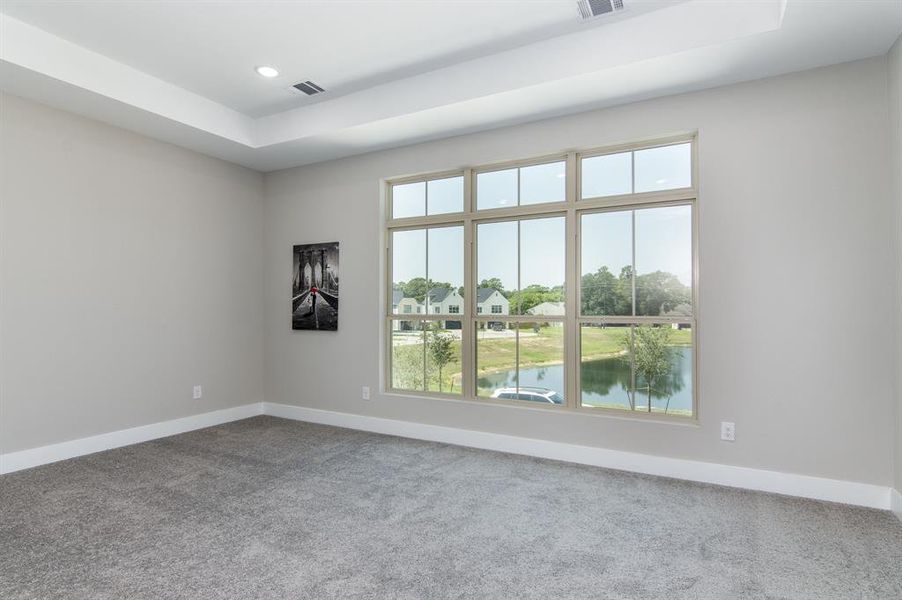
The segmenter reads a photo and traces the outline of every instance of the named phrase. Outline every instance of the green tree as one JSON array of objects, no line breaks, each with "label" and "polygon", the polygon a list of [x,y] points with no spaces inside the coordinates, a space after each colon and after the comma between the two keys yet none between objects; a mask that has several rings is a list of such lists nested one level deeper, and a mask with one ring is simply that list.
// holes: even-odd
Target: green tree
[{"label": "green tree", "polygon": [[404,297],[414,298],[421,303],[425,302],[425,297],[428,290],[437,288],[452,289],[452,286],[446,282],[436,282],[431,280],[427,281],[424,277],[417,277],[405,282],[400,282],[397,287],[403,292]]},{"label": "green tree", "polygon": [[[605,315],[633,315],[632,303],[633,295],[633,268],[627,265],[621,269],[619,276],[615,276],[606,266],[602,266],[594,273],[584,274],[581,279],[582,310],[584,314]],[[635,282],[636,306],[636,314],[646,316],[659,316],[678,309],[685,311],[691,301],[691,290],[674,275],[663,270],[637,276]]]},{"label": "green tree", "polygon": [[427,284],[425,278],[421,277],[415,277],[406,282],[401,282],[399,285],[404,297],[416,299],[419,302],[423,302],[427,288]]},{"label": "green tree", "polygon": [[[672,369],[672,349],[670,345],[671,330],[670,326],[638,326],[633,328],[632,347],[632,361],[636,376],[636,389],[644,388],[647,396],[647,410],[651,413],[651,402],[656,383],[661,379],[666,380]],[[627,350],[629,350],[629,340],[627,340]]]},{"label": "green tree", "polygon": [[662,271],[657,271],[641,275],[636,278],[636,294],[637,314],[649,316],[659,316],[673,310],[678,306],[690,303],[691,297],[690,288],[682,283],[676,276],[671,273]]},{"label": "green tree", "polygon": [[633,271],[632,266],[628,265],[622,268],[616,284],[615,293],[617,315],[627,315],[632,314],[632,301]]},{"label": "green tree", "polygon": [[[534,307],[544,302],[559,302],[564,300],[563,286],[557,286],[554,288],[533,284],[517,292],[511,293],[509,297],[512,307],[516,314],[525,314]],[[519,312],[515,311],[519,308]]]},{"label": "green tree", "polygon": [[400,389],[420,390],[424,389],[424,371],[422,346],[418,344],[392,346],[392,371],[393,387]]},{"label": "green tree", "polygon": [[618,280],[606,266],[602,266],[594,273],[589,273],[582,276],[581,281],[582,287],[581,294],[582,310],[583,314],[596,315],[613,315],[618,314]]},{"label": "green tree", "polygon": [[452,345],[454,340],[452,336],[435,331],[431,331],[428,342],[428,350],[431,362],[438,370],[438,376],[439,392],[443,391],[443,368],[453,360],[454,356]]},{"label": "green tree", "polygon": [[479,288],[491,288],[497,290],[507,297],[507,295],[505,292],[503,284],[499,278],[495,277],[496,278],[483,279],[479,284]]}]

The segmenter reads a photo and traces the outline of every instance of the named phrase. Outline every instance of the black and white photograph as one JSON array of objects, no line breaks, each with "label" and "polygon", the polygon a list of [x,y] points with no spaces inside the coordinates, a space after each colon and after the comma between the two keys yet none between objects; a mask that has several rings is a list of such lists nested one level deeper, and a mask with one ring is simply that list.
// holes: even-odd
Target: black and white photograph
[{"label": "black and white photograph", "polygon": [[338,327],[339,274],[339,242],[334,242],[294,245],[293,253],[292,330],[316,330],[335,331]]}]

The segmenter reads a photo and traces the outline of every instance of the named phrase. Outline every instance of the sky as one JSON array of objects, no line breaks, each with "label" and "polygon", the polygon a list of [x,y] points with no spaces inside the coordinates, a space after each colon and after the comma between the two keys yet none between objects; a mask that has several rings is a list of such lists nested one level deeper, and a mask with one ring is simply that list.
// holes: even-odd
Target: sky
[{"label": "sky", "polygon": [[[660,270],[674,274],[684,285],[691,285],[692,275],[692,238],[691,209],[688,205],[635,210],[636,274],[641,275]],[[631,211],[620,211],[582,215],[581,253],[581,274],[594,273],[602,266],[606,266],[616,277],[623,267],[631,264],[632,242],[631,238],[632,218]]]},{"label": "sky", "polygon": [[518,239],[519,243],[519,285],[521,289],[533,284],[547,287],[562,286],[564,282],[565,264],[565,217],[553,217],[483,224],[477,225],[477,281],[498,277],[507,291],[518,289]]},{"label": "sky", "polygon": [[401,218],[426,215],[428,197],[428,214],[432,215],[459,212],[463,211],[463,177],[454,177],[394,186],[392,191],[393,209],[393,218]]},{"label": "sky", "polygon": [[428,247],[428,278],[434,281],[450,283],[454,288],[464,286],[463,264],[464,260],[463,226],[432,228],[428,230],[415,230],[397,231],[393,233],[392,253],[393,259],[393,278],[395,282],[407,281],[418,277],[427,278],[427,245]]},{"label": "sky", "polygon": [[[534,284],[550,287],[563,285],[565,268],[565,233],[563,216],[481,224],[477,225],[477,281],[498,277],[508,291],[525,287]],[[670,146],[583,159],[582,172],[583,197],[593,197],[628,193],[634,176],[637,192],[690,186],[691,145],[679,144]],[[691,241],[691,209],[686,206],[640,209],[635,211],[636,271],[639,275],[659,270],[674,273],[685,285],[690,285],[692,272]],[[398,282],[426,276],[427,246],[429,279],[463,287],[463,226],[393,232],[393,280]],[[477,174],[477,204],[480,209],[517,205],[518,189],[520,205],[562,201],[565,193],[564,162],[557,162],[523,168],[513,169]],[[632,246],[632,210],[582,215],[581,274],[595,272],[603,264],[617,276],[623,266],[631,264]],[[393,190],[393,214],[394,218],[422,215],[428,209],[429,214],[461,212],[463,204],[463,177],[443,179],[395,186]]]},{"label": "sky", "polygon": [[[528,205],[552,202],[561,202],[565,200],[565,163],[561,161],[552,163],[519,168],[519,205]],[[492,208],[516,206],[518,193],[518,168],[477,174],[477,209],[482,210]]]}]

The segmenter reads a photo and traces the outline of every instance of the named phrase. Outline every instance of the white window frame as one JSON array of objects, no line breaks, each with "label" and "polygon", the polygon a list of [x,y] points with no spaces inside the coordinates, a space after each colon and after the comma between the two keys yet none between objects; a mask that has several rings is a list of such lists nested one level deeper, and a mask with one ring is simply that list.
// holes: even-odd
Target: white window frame
[{"label": "white window frame", "polygon": [[[409,396],[459,400],[536,409],[572,411],[582,414],[670,422],[697,422],[699,415],[699,358],[698,161],[697,133],[693,132],[669,137],[580,151],[575,151],[451,171],[383,180],[386,202],[384,232],[386,260],[384,289],[388,294],[382,338],[383,393]],[[580,315],[580,228],[582,215],[596,212],[625,210],[688,204],[692,210],[692,297],[693,315],[689,317],[629,317],[629,322],[689,324],[693,333],[693,404],[691,416],[650,413],[612,408],[582,407],[579,372],[581,325],[588,323],[623,321],[624,317],[589,317]],[[565,315],[544,315],[542,321],[561,321],[564,329],[565,406],[514,400],[501,400],[476,396],[476,328],[498,320],[498,313],[484,313],[476,298],[476,228],[479,223],[545,217],[564,216],[566,242]],[[414,320],[392,312],[391,235],[392,231],[463,225],[464,239],[464,289],[462,310],[458,313],[418,315]],[[416,331],[429,321],[446,321],[449,315],[461,323],[461,369],[463,374],[460,394],[394,389],[391,384],[392,321],[417,321]],[[581,199],[581,159],[684,143],[691,143],[691,186],[686,188]],[[566,163],[565,201],[476,210],[476,177],[480,173],[561,161]],[[391,213],[393,185],[453,177],[463,176],[464,212],[393,219]],[[535,322],[535,315],[502,315],[504,323]]]}]

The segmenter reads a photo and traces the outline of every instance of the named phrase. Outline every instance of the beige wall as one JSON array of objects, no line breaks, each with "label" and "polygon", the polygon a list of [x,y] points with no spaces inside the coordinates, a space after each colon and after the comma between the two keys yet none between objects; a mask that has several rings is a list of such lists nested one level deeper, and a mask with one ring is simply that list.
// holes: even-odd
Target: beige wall
[{"label": "beige wall", "polygon": [[[890,202],[885,57],[786,76],[470,135],[269,174],[265,178],[265,376],[267,401],[640,452],[887,485],[893,481],[893,359],[892,321],[897,299],[886,288],[894,268],[892,207]],[[380,178],[437,170],[664,135],[694,129],[699,130],[700,170],[700,425],[690,426],[375,394],[372,401],[361,401],[360,386],[378,388],[380,376]],[[289,303],[292,244],[339,240],[341,244],[341,321],[339,332],[291,332]],[[719,441],[719,421],[736,421],[737,442]]]},{"label": "beige wall", "polygon": [[[902,487],[902,380],[893,398],[892,374],[902,372],[896,337],[902,337],[899,289],[887,294],[887,281],[902,282],[902,228],[902,187],[896,178],[891,198],[891,165],[900,173],[900,43],[888,57],[386,151],[265,175],[10,96],[0,97],[0,452],[9,452],[262,400],[276,402],[648,453]],[[360,401],[360,385],[379,387],[380,271],[379,179],[695,130],[700,132],[700,425],[688,426],[375,394],[371,402]],[[297,242],[341,241],[342,312],[339,332],[291,332],[289,311],[291,246]],[[732,445],[718,440],[719,421],[736,421],[737,441]],[[205,398],[191,401],[191,385],[204,384]],[[887,111],[887,66],[891,112]]]},{"label": "beige wall", "polygon": [[896,270],[897,277],[896,358],[895,372],[897,376],[896,383],[895,475],[895,489],[902,491],[902,36],[896,42],[887,57],[890,121],[891,150],[890,154],[892,175],[892,193],[896,210],[896,255],[897,259]]},{"label": "beige wall", "polygon": [[[14,451],[262,400],[262,176],[258,173],[5,94],[0,101],[0,368],[0,452]],[[191,400],[192,385],[204,385],[204,399]]]}]

